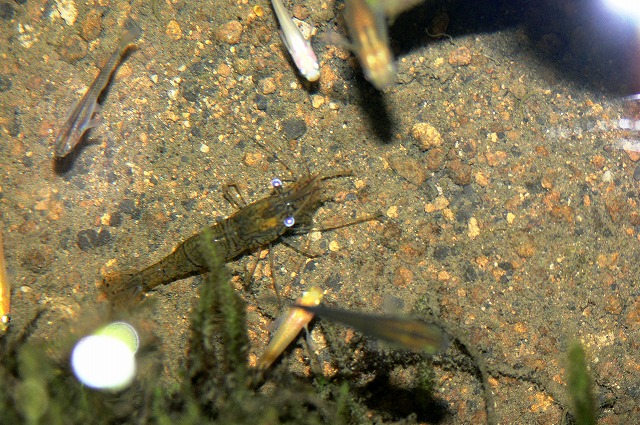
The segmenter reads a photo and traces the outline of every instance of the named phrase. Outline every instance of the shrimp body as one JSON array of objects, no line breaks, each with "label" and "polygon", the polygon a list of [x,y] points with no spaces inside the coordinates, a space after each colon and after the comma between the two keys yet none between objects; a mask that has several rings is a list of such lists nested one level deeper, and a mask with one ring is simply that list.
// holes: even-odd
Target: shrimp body
[{"label": "shrimp body", "polygon": [[316,174],[300,179],[285,189],[279,179],[272,180],[273,190],[270,195],[244,206],[227,218],[192,236],[177,246],[172,253],[151,266],[136,272],[115,273],[105,276],[102,283],[102,289],[114,303],[124,302],[128,303],[139,298],[146,292],[157,286],[209,271],[205,255],[209,250],[203,248],[203,243],[210,237],[212,241],[213,249],[224,262],[228,262],[242,254],[273,242],[283,235],[297,222],[306,220],[317,208],[322,200],[323,188],[321,184],[323,180],[351,174],[347,171],[339,171],[331,174]]}]

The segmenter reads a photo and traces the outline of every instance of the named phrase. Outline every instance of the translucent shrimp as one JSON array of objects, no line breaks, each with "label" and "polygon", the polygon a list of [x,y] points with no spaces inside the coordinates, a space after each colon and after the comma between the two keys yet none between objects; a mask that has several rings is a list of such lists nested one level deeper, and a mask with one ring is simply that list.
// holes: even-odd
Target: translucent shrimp
[{"label": "translucent shrimp", "polygon": [[[347,169],[330,173],[321,173],[305,176],[286,188],[279,179],[272,179],[273,190],[270,195],[246,205],[227,218],[206,229],[212,236],[213,248],[226,263],[242,254],[276,241],[297,223],[307,221],[321,204],[324,192],[323,180],[352,175]],[[153,265],[136,272],[115,273],[104,277],[101,288],[115,304],[123,303],[128,304],[141,298],[144,293],[158,286],[208,271],[207,262],[204,256],[207,251],[202,248],[204,231],[190,237],[176,247],[173,252]]]}]

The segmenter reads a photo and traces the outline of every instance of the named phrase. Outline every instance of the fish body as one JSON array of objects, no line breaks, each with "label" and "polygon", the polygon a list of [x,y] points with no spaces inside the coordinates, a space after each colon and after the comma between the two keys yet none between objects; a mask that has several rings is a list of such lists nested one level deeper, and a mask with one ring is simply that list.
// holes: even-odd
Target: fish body
[{"label": "fish body", "polygon": [[322,299],[324,293],[319,287],[312,287],[301,296],[296,302],[297,306],[290,308],[283,316],[279,327],[267,347],[264,353],[259,359],[257,363],[257,369],[262,370],[268,369],[271,365],[290,344],[294,340],[301,330],[307,326],[314,316],[312,313],[298,306],[318,306]]},{"label": "fish body", "polygon": [[365,334],[388,342],[409,350],[434,354],[444,351],[448,345],[448,341],[442,330],[437,326],[417,320],[400,316],[393,316],[375,315],[339,309],[319,305],[313,306],[298,305],[297,307],[317,315],[322,318],[339,322],[355,329]]},{"label": "fish body", "polygon": [[99,96],[105,88],[121,57],[124,53],[129,45],[138,39],[142,33],[138,26],[133,25],[125,34],[121,40],[117,48],[112,54],[91,85],[79,101],[73,105],[68,115],[55,140],[54,151],[55,157],[60,158],[64,157],[71,152],[79,142],[86,131],[98,125],[101,121],[93,117],[94,113],[99,112],[99,106],[97,102]]},{"label": "fish body", "polygon": [[0,232],[0,334],[7,331],[10,318],[10,285],[7,277],[3,246],[2,234]]},{"label": "fish body", "polygon": [[359,61],[365,76],[378,90],[384,90],[394,82],[396,70],[393,56],[390,49],[386,21],[383,7],[375,2],[369,2],[365,0],[345,0],[344,19],[351,41],[351,48],[357,57]]},{"label": "fish body", "polygon": [[271,0],[273,8],[281,28],[280,36],[296,65],[299,71],[308,81],[313,82],[317,81],[320,76],[319,66],[317,58],[308,40],[306,40],[286,9],[281,0]]}]

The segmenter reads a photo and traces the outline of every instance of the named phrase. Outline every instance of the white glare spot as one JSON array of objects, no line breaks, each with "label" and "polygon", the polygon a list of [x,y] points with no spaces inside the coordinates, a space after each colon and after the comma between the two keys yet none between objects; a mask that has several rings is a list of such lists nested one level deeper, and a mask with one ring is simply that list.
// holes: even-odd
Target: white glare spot
[{"label": "white glare spot", "polygon": [[97,389],[117,391],[125,388],[132,382],[136,372],[135,354],[127,344],[121,340],[112,336],[104,335],[92,335],[81,339],[75,346],[71,356],[71,364],[77,378],[86,386]]},{"label": "white glare spot", "polygon": [[640,2],[637,0],[604,0],[604,3],[612,10],[620,15],[630,19],[634,21],[636,25],[640,25]]}]

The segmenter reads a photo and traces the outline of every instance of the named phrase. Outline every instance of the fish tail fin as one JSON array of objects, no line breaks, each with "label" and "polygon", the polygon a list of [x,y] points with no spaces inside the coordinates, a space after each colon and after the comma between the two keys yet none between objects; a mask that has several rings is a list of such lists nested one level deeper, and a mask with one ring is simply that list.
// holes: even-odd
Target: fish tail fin
[{"label": "fish tail fin", "polygon": [[121,40],[120,43],[121,50],[125,48],[129,45],[133,43],[140,38],[142,34],[142,30],[138,24],[132,19],[128,19],[123,27],[127,30],[126,31]]}]

